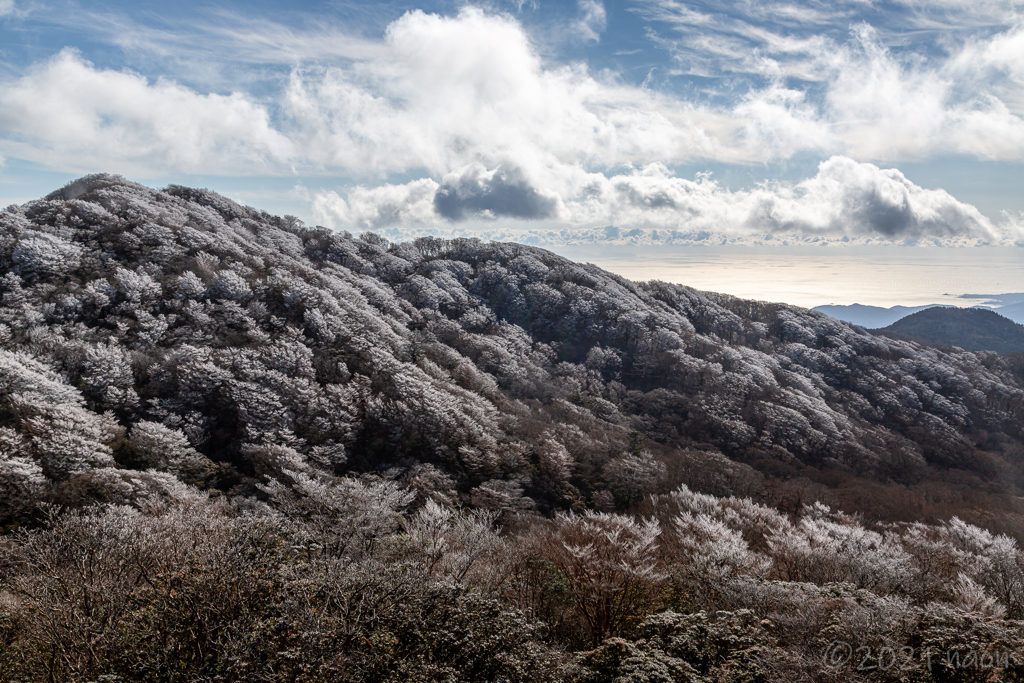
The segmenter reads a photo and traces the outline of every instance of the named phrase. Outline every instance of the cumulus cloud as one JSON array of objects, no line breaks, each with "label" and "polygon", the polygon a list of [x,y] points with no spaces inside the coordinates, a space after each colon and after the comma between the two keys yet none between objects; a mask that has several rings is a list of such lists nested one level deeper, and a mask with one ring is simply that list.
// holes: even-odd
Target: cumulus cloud
[{"label": "cumulus cloud", "polygon": [[882,169],[872,164],[856,162],[846,157],[833,157],[820,165],[818,174],[792,188],[763,189],[750,193],[745,202],[751,207],[747,225],[774,230],[818,231],[851,235],[872,234],[890,238],[971,236],[990,239],[995,237],[993,226],[975,207],[960,202],[943,190],[928,190],[915,185],[896,169]]},{"label": "cumulus cloud", "polygon": [[[750,191],[729,191],[704,174],[692,180],[676,177],[663,165],[655,164],[611,177],[593,173],[577,193],[569,196],[545,195],[511,174],[474,168],[449,176],[441,186],[428,179],[401,186],[391,185],[371,191],[360,187],[351,193],[347,206],[358,204],[358,212],[323,210],[318,216],[335,225],[384,226],[401,222],[404,228],[445,226],[478,217],[557,218],[560,223],[581,228],[574,239],[620,240],[643,234],[643,229],[666,229],[665,235],[723,234],[737,236],[787,234],[903,240],[920,238],[992,240],[999,238],[995,226],[974,207],[960,202],[944,191],[921,188],[896,171],[836,155],[821,164],[816,175],[796,184],[766,184]],[[318,206],[345,205],[345,200],[332,191],[317,198]]]},{"label": "cumulus cloud", "polygon": [[[435,178],[476,162],[490,169],[509,160],[535,178],[556,162],[595,167],[708,158],[758,159],[762,156],[721,142],[736,139],[743,123],[668,96],[622,83],[612,75],[593,76],[584,64],[546,66],[522,26],[509,17],[467,7],[454,17],[412,11],[390,24],[381,43],[313,61],[309,54],[294,68],[278,101],[266,102],[244,94],[203,94],[168,79],[149,80],[136,74],[96,68],[71,51],[65,51],[6,85],[0,93],[0,123],[4,130],[2,144],[10,156],[73,166],[125,169],[125,164],[145,165],[149,175],[174,170],[202,170],[207,173],[317,172],[367,176],[427,169]],[[254,39],[247,31],[239,49],[250,51]],[[600,13],[596,4],[587,10],[593,28]]]},{"label": "cumulus cloud", "polygon": [[289,139],[272,127],[266,109],[242,94],[199,94],[173,82],[161,80],[152,82],[137,74],[96,68],[68,48],[4,88],[0,96],[0,130],[5,131],[4,147],[8,156],[93,170],[97,167],[142,172],[156,168],[192,172],[207,172],[212,167],[221,172],[248,172],[273,169],[292,154]]},{"label": "cumulus cloud", "polygon": [[627,160],[663,160],[709,156],[715,143],[693,120],[693,108],[649,92],[592,77],[583,65],[546,68],[520,25],[510,19],[469,8],[452,18],[412,11],[390,25],[385,36],[386,50],[380,57],[350,66],[295,71],[287,92],[286,107],[294,123],[294,135],[313,162],[364,172],[404,171],[410,168],[425,168],[439,176],[475,162],[492,168],[508,159],[535,176],[554,158],[585,164],[610,165]]},{"label": "cumulus cloud", "polygon": [[315,195],[313,201],[313,213],[316,221],[331,226],[351,226],[359,228],[377,228],[399,224],[423,224],[434,223],[439,219],[434,207],[439,184],[428,177],[402,185],[384,184],[372,187],[358,186],[347,193],[347,201],[334,191],[321,192]]}]

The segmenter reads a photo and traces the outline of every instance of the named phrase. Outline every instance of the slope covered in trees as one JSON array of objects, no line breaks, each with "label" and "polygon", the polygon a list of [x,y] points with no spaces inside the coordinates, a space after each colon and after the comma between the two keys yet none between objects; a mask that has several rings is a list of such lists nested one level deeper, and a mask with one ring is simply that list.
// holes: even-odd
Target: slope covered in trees
[{"label": "slope covered in trees", "polygon": [[1014,366],[995,354],[943,351],[873,336],[820,314],[779,304],[741,300],[660,282],[636,283],[525,245],[425,239],[392,245],[370,233],[357,239],[243,207],[210,192],[173,186],[161,192],[102,174],[83,178],[44,199],[0,212],[0,427],[4,524],[24,518],[39,497],[76,502],[171,496],[181,482],[247,496],[270,478],[287,482],[300,473],[390,472],[425,497],[505,512],[629,508],[646,495],[686,483],[715,493],[752,495],[785,508],[820,499],[881,517],[975,515],[985,508],[990,522],[1011,525],[1016,515],[1006,500],[1022,492],[1021,379]]},{"label": "slope covered in trees", "polygon": [[1024,556],[1013,536],[1020,536],[1022,365],[1013,356],[933,348],[879,337],[811,311],[706,293],[666,283],[635,283],[524,245],[426,239],[394,245],[368,233],[356,238],[261,213],[208,192],[178,187],[156,191],[109,176],[90,176],[42,199],[0,214],[0,683],[39,681],[400,681],[605,683],[747,681],[1014,681],[1024,675]]},{"label": "slope covered in trees", "polygon": [[994,311],[977,308],[965,308],[935,307],[909,315],[884,328],[883,333],[892,333],[933,343],[960,347],[970,351],[987,351],[999,353],[1024,353],[1024,327]]}]

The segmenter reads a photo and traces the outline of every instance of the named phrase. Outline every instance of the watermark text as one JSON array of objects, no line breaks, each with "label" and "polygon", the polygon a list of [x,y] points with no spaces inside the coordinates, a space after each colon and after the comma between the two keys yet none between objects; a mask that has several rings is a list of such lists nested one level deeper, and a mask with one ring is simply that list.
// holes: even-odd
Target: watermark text
[{"label": "watermark text", "polygon": [[876,671],[902,671],[924,668],[930,671],[944,669],[1004,669],[1024,662],[1018,653],[999,648],[980,649],[952,648],[944,650],[935,647],[917,648],[906,646],[897,647],[856,645],[835,639],[825,650],[823,662],[826,667],[837,671],[849,667],[859,672]]}]

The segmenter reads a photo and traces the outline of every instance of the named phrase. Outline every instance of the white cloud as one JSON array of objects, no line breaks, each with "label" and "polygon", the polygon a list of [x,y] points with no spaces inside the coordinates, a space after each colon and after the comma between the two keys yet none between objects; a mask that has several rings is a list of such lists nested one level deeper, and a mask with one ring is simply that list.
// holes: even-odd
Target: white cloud
[{"label": "white cloud", "polygon": [[[634,9],[662,29],[653,33],[657,42],[674,54],[681,73],[721,79],[733,73],[746,78],[751,89],[729,113],[743,124],[749,146],[779,159],[810,149],[841,153],[864,160],[893,161],[955,153],[990,159],[1021,159],[1024,151],[1024,4],[1018,0],[971,2],[964,0],[909,0],[888,4],[842,0],[826,5],[815,0],[776,0],[742,5],[710,0],[699,13],[676,0],[644,0]],[[779,94],[793,95],[788,102],[779,101]],[[725,81],[725,87],[736,88],[736,81]],[[809,135],[792,134],[804,128]]]},{"label": "white cloud", "polygon": [[[913,184],[900,172],[838,156],[821,163],[817,175],[795,184],[766,184],[750,191],[728,191],[705,175],[692,180],[675,177],[664,165],[656,164],[608,178],[600,174],[586,174],[575,182],[579,189],[573,195],[555,196],[511,183],[487,185],[496,173],[484,174],[478,169],[469,170],[441,185],[427,179],[404,185],[389,185],[371,189],[356,188],[346,201],[333,192],[317,195],[318,219],[327,218],[333,226],[381,227],[398,226],[403,234],[417,225],[434,230],[465,220],[488,233],[509,229],[507,221],[491,228],[480,220],[505,217],[545,219],[576,228],[573,239],[585,241],[609,237],[602,226],[615,225],[614,240],[623,237],[618,228],[634,230],[634,234],[660,229],[664,235],[679,234],[729,235],[733,238],[776,234],[892,240],[922,239],[995,241],[1002,238],[996,227],[974,207],[963,203],[941,190],[929,190]],[[439,191],[454,181],[463,182],[468,177],[475,191],[470,208],[505,206],[528,197],[550,200],[530,216],[524,211],[446,211]],[[524,205],[537,208],[536,201]]]},{"label": "white cloud", "polygon": [[[800,63],[820,84],[821,97],[810,97],[809,91],[785,87],[780,72],[786,69],[770,59],[761,67],[772,80],[768,87],[751,90],[731,112],[736,120],[745,122],[746,143],[752,151],[760,143],[766,158],[785,158],[805,150],[829,150],[865,160],[894,161],[925,158],[942,154],[964,154],[986,159],[1019,160],[1024,152],[1024,78],[1010,85],[1019,65],[1013,60],[1014,50],[1024,50],[1024,40],[1018,45],[1018,31],[973,43],[948,61],[932,67],[915,58],[899,57],[881,43],[875,30],[862,24],[854,29],[854,40],[847,44],[823,44]],[[1002,69],[1004,83],[996,83],[986,71]]]},{"label": "white cloud", "polygon": [[320,191],[312,197],[312,212],[314,220],[318,223],[332,228],[341,225],[354,225],[359,222],[352,220],[347,201],[334,191]]},{"label": "white cloud", "polygon": [[[343,65],[296,66],[279,101],[265,103],[244,94],[202,94],[165,78],[153,82],[135,74],[96,68],[67,50],[12,82],[0,93],[0,119],[7,155],[76,168],[103,168],[151,175],[170,170],[201,170],[207,173],[289,173],[294,169],[368,177],[423,168],[436,177],[477,162],[489,168],[510,162],[530,178],[548,185],[562,177],[547,170],[565,164],[591,168],[712,158],[734,161],[758,161],[765,157],[763,136],[748,144],[742,132],[748,124],[728,111],[717,111],[616,81],[614,76],[596,78],[581,64],[546,68],[521,26],[510,18],[467,7],[454,18],[411,12],[389,25],[383,43],[373,47],[362,44],[346,52]],[[248,27],[233,38],[247,54],[262,40]]]},{"label": "white cloud", "polygon": [[765,0],[738,3],[731,0],[705,0],[696,11],[693,4],[674,0],[634,0],[630,9],[652,23],[652,30],[674,54],[682,68],[696,67],[695,73],[759,73],[756,63],[748,58],[753,54],[774,55],[788,65],[805,54],[817,51],[823,43],[840,42],[851,25],[870,23],[878,30],[886,44],[908,49],[923,58],[940,57],[967,41],[991,34],[993,30],[1019,24],[1024,3],[1017,0],[901,0],[883,3],[866,0]]},{"label": "white cloud", "polygon": [[952,76],[964,82],[986,83],[997,97],[1018,113],[1024,111],[1024,21],[1007,30],[987,38],[969,41],[950,63],[947,69]]},{"label": "white cloud", "polygon": [[598,0],[578,0],[580,17],[576,24],[577,31],[586,41],[600,41],[600,34],[604,32],[607,26],[607,15],[604,5]]},{"label": "white cloud", "polygon": [[292,154],[290,141],[271,126],[266,109],[242,94],[200,94],[170,81],[149,82],[146,78],[127,72],[97,69],[70,50],[64,50],[47,62],[39,65],[0,92],[0,129],[5,132],[3,144],[8,155],[68,168],[124,170],[143,173],[155,168],[192,172],[210,171],[249,173],[274,169]]},{"label": "white cloud", "polygon": [[881,169],[873,164],[859,163],[845,157],[833,157],[820,165],[818,174],[792,188],[762,189],[748,194],[744,203],[752,207],[746,223],[750,226],[768,230],[790,230],[858,235],[871,234],[889,238],[967,236],[993,240],[996,236],[992,223],[974,207],[960,202],[943,190],[929,190],[917,186],[896,169]]},{"label": "white cloud", "polygon": [[732,110],[732,115],[743,124],[743,142],[752,154],[759,154],[764,161],[788,158],[801,151],[824,151],[843,147],[840,141],[827,121],[822,120],[816,107],[808,103],[804,92],[784,87],[780,80],[765,89],[751,93]]},{"label": "white cloud", "polygon": [[902,64],[874,40],[872,32],[865,27],[858,31],[858,46],[839,55],[827,97],[827,108],[837,134],[843,138],[848,152],[861,158],[884,159],[916,158],[952,152],[994,159],[1019,159],[1024,152],[1024,119],[993,94],[966,87],[950,69],[916,69]]},{"label": "white cloud", "polygon": [[439,185],[428,177],[402,185],[383,184],[375,187],[356,186],[347,193],[347,201],[334,191],[323,191],[316,194],[312,203],[314,219],[320,223],[332,227],[376,228],[398,224],[420,224],[437,223],[438,217],[434,208],[434,199]]},{"label": "white cloud", "polygon": [[[815,176],[794,185],[781,183],[767,184],[753,190],[729,192],[705,176],[692,181],[671,176],[665,169],[656,166],[630,175],[613,177],[608,181],[613,191],[601,193],[606,220],[619,225],[654,224],[677,229],[740,233],[764,233],[785,232],[847,236],[873,236],[892,239],[963,236],[988,240],[995,237],[993,225],[975,207],[961,203],[943,190],[928,190],[915,185],[894,169],[886,169],[838,156],[823,162]],[[575,209],[577,202],[566,202],[570,212]],[[600,216],[592,206],[587,208],[591,215]],[[587,198],[578,203],[585,206],[593,199]]]},{"label": "white cloud", "polygon": [[666,160],[707,156],[715,143],[694,123],[688,107],[646,91],[593,78],[582,65],[546,69],[520,26],[508,19],[468,8],[452,19],[413,11],[392,24],[386,33],[387,57],[360,62],[351,68],[325,68],[294,73],[285,104],[295,123],[295,135],[314,162],[366,173],[425,168],[437,176],[474,162],[491,167],[510,159],[528,174],[539,174],[553,159],[588,165],[612,165],[626,161]]},{"label": "white cloud", "polygon": [[15,10],[15,4],[14,0],[0,0],[0,17],[7,16],[5,15],[13,14]]}]

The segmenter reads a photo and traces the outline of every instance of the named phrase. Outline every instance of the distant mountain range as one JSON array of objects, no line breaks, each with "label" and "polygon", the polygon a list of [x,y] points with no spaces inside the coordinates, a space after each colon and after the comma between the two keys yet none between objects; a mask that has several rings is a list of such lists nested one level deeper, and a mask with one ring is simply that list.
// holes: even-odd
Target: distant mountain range
[{"label": "distant mountain range", "polygon": [[[881,329],[889,326],[905,317],[927,309],[942,307],[941,303],[915,307],[895,306],[888,308],[858,304],[850,305],[823,305],[812,309],[840,320],[869,329]],[[982,310],[994,310],[1000,315],[1015,322],[1024,324],[1024,294],[1008,294],[999,296],[981,295],[963,295],[959,298],[970,299],[986,299],[986,305],[973,307]]]},{"label": "distant mountain range", "polygon": [[820,312],[840,320],[869,329],[877,329],[886,327],[911,314],[936,306],[937,304],[916,307],[898,306],[887,308],[857,304],[850,305],[827,305],[815,307],[813,310]]},{"label": "distant mountain range", "polygon": [[879,331],[883,334],[894,333],[904,338],[917,339],[949,346],[956,346],[969,351],[994,351],[998,353],[1024,352],[1024,327],[990,309],[975,308],[933,307],[909,315]]}]

